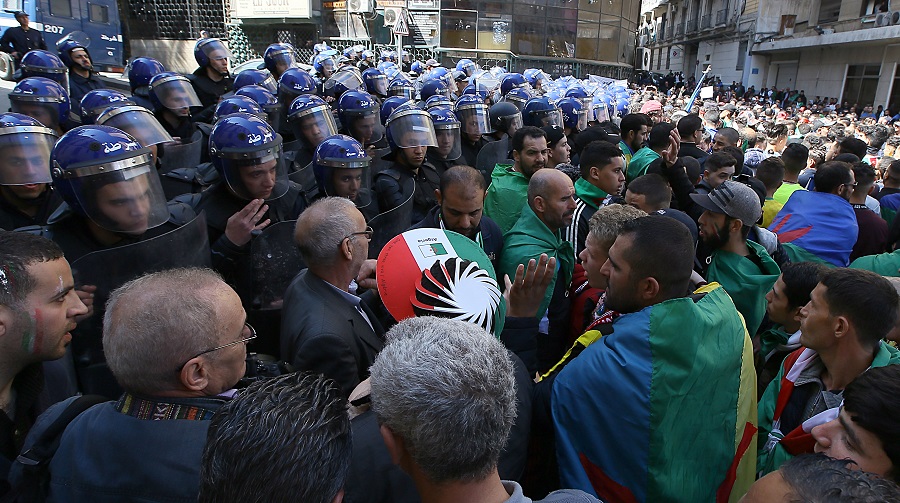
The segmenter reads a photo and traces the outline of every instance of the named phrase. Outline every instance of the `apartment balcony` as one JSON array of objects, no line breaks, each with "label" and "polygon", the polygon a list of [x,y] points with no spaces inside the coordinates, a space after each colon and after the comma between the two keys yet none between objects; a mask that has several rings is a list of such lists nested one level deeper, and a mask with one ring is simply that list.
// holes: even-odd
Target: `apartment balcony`
[{"label": "apartment balcony", "polygon": [[696,19],[695,19],[688,20],[685,30],[688,37],[694,34],[697,30],[697,26],[698,24]]},{"label": "apartment balcony", "polygon": [[682,37],[684,34],[684,28],[685,28],[683,23],[679,23],[675,28],[675,37],[678,38]]},{"label": "apartment balcony", "polygon": [[722,10],[717,11],[716,18],[716,26],[722,26],[726,25],[727,21],[727,10],[725,9],[720,9]]},{"label": "apartment balcony", "polygon": [[701,30],[710,29],[712,26],[712,16],[710,15],[705,15],[701,17],[700,28]]}]

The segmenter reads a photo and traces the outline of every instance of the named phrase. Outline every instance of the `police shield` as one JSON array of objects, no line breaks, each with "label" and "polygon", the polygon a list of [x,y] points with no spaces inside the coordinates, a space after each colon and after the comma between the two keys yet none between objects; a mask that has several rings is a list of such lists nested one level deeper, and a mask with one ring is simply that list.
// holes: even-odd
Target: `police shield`
[{"label": "police shield", "polygon": [[490,176],[496,164],[509,162],[509,152],[510,146],[508,137],[504,137],[497,141],[487,143],[482,147],[477,156],[476,163],[476,168],[490,180]]},{"label": "police shield", "polygon": [[163,146],[162,154],[159,159],[160,165],[159,173],[164,174],[176,169],[187,168],[191,168],[199,165],[204,145],[202,131],[196,130],[191,138],[190,143],[168,143]]},{"label": "police shield", "polygon": [[389,161],[382,158],[392,151],[389,147],[379,149],[375,149],[370,166],[370,171],[372,178],[377,173],[383,171],[393,165],[393,161]]},{"label": "police shield", "polygon": [[388,211],[379,214],[371,219],[368,223],[373,230],[373,236],[369,244],[369,258],[373,259],[377,258],[382,248],[394,237],[400,234],[409,228],[410,221],[412,217],[414,192],[412,190],[410,197],[404,202],[398,206]]},{"label": "police shield", "polygon": [[82,392],[115,397],[121,392],[106,364],[102,351],[102,324],[104,307],[111,292],[128,281],[148,273],[182,267],[210,267],[211,259],[205,215],[201,214],[188,223],[167,233],[131,244],[88,253],[71,264],[76,287],[80,289],[87,286],[97,287],[94,293],[94,315],[78,324],[72,345]]},{"label": "police shield", "polygon": [[308,201],[311,201],[319,195],[319,189],[316,180],[312,163],[307,164],[307,165],[300,167],[295,164],[292,164],[291,169],[297,169],[289,173],[288,178],[292,181],[300,185],[302,192]]},{"label": "police shield", "polygon": [[306,265],[293,238],[296,221],[291,220],[277,223],[269,226],[251,241],[251,255],[252,271],[251,275],[252,293],[251,305],[253,309],[280,309],[284,293],[291,281]]}]

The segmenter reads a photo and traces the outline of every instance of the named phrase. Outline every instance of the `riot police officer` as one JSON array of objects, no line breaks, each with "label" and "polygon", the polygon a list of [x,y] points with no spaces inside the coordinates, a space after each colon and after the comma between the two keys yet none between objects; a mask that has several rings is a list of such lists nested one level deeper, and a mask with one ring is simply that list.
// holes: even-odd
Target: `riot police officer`
[{"label": "riot police officer", "polygon": [[377,101],[368,92],[357,90],[344,92],[340,97],[337,108],[341,126],[340,133],[354,138],[367,148],[372,147],[379,148],[386,147],[387,143],[383,135],[383,129],[378,121],[380,108]]},{"label": "riot police officer", "polygon": [[297,67],[294,47],[286,43],[275,43],[269,45],[264,53],[263,62],[259,69],[266,69],[270,72],[274,79],[278,80],[287,69]]},{"label": "riot police officer", "polygon": [[316,148],[312,165],[321,195],[325,197],[335,196],[347,198],[354,202],[367,221],[379,214],[377,203],[369,186],[369,170],[371,158],[360,141],[345,135],[335,135],[326,139]]},{"label": "riot police officer", "polygon": [[73,39],[68,39],[58,45],[59,56],[64,65],[69,69],[68,80],[68,90],[71,100],[76,103],[80,103],[85,94],[93,90],[102,89],[106,87],[93,69],[91,57],[86,46]]},{"label": "riot police officer", "polygon": [[57,137],[53,130],[43,125],[32,117],[15,113],[0,114],[0,229],[10,230],[31,225],[45,225],[50,215],[58,208],[62,201],[51,188],[50,165],[50,154]]},{"label": "riot police officer", "polygon": [[13,112],[30,116],[54,131],[56,135],[61,136],[63,132],[70,125],[70,101],[65,89],[55,81],[41,77],[29,77],[19,82],[8,95]]},{"label": "riot police officer", "polygon": [[475,166],[478,154],[487,141],[481,136],[492,131],[489,124],[489,109],[479,97],[472,95],[463,95],[455,103],[454,110],[461,124],[462,134],[462,154],[467,165]]},{"label": "riot police officer", "polygon": [[153,104],[154,113],[159,121],[172,137],[183,143],[191,143],[196,127],[191,119],[191,107],[200,107],[201,103],[189,80],[184,76],[174,72],[163,72],[153,77],[150,81],[150,99]]},{"label": "riot police officer", "polygon": [[110,89],[98,89],[90,91],[84,95],[80,103],[80,111],[81,123],[84,125],[94,124],[97,118],[103,111],[111,106],[117,105],[123,103],[135,105],[134,101],[124,94],[116,90]]},{"label": "riot police officer", "polygon": [[338,130],[331,110],[327,103],[320,97],[313,95],[303,95],[295,99],[290,105],[287,116],[288,122],[294,136],[297,140],[295,148],[286,155],[291,163],[290,171],[299,171],[311,163],[315,149],[327,138],[337,134]]},{"label": "riot police officer", "polygon": [[207,123],[212,114],[212,110],[221,97],[232,90],[234,84],[233,79],[229,72],[228,64],[231,57],[231,53],[221,40],[214,38],[202,38],[195,44],[194,51],[195,60],[199,66],[188,78],[192,85],[203,109],[198,115],[198,119]]},{"label": "riot police officer", "polygon": [[452,166],[459,165],[461,156],[460,123],[456,115],[448,106],[435,106],[428,110],[433,122],[437,145],[436,147],[429,147],[426,156],[426,160],[435,167],[439,176]]},{"label": "riot police officer", "polygon": [[164,66],[158,61],[152,58],[146,57],[138,57],[131,60],[128,64],[126,70],[132,95],[132,100],[138,105],[153,111],[154,106],[149,97],[150,91],[150,80],[155,76],[165,71]]},{"label": "riot police officer", "polygon": [[21,63],[21,74],[22,78],[36,77],[44,77],[59,83],[68,92],[68,70],[60,58],[56,55],[48,51],[39,49],[30,51],[23,56]]}]

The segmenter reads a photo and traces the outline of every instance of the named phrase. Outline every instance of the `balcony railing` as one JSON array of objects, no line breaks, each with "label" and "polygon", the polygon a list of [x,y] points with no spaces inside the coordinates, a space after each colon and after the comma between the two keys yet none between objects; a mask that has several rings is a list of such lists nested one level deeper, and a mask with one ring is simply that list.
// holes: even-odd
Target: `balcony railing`
[{"label": "balcony railing", "polygon": [[704,15],[706,16],[702,16],[700,26],[701,30],[711,28],[712,16],[710,15]]},{"label": "balcony railing", "polygon": [[676,26],[675,31],[675,35],[676,37],[680,37],[684,35],[684,24],[680,23]]},{"label": "balcony railing", "polygon": [[727,11],[726,9],[722,9],[717,12],[716,17],[716,26],[721,26],[726,24],[727,20]]},{"label": "balcony railing", "polygon": [[666,29],[666,25],[662,24],[659,27],[657,40],[662,41],[666,40],[666,34],[667,30]]},{"label": "balcony railing", "polygon": [[697,31],[697,21],[696,19],[692,19],[688,21],[685,29],[687,34],[689,35]]}]

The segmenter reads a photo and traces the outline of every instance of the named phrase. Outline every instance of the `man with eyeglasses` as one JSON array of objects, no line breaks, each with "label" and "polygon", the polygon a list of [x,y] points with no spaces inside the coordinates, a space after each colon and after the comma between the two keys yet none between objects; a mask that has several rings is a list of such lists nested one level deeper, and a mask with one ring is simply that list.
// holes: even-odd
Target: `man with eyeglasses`
[{"label": "man with eyeglasses", "polygon": [[[246,343],[255,338],[255,332],[246,322],[246,313],[237,294],[214,272],[207,269],[174,269],[146,275],[126,283],[110,295],[104,322],[103,343],[108,365],[125,391],[118,400],[96,404],[70,421],[49,464],[49,492],[61,501],[121,501],[126,494],[133,501],[197,501],[201,460],[210,421],[216,411],[234,395],[234,387],[245,372]],[[14,486],[20,477],[32,444],[74,399],[69,399],[51,408],[37,420],[9,477]]]},{"label": "man with eyeglasses", "polygon": [[345,398],[369,375],[369,368],[384,344],[384,330],[371,307],[379,304],[376,290],[361,296],[356,296],[358,287],[374,288],[374,282],[363,280],[374,268],[374,261],[367,260],[372,231],[353,202],[342,197],[327,197],[317,201],[298,217],[294,239],[308,268],[295,277],[284,296],[280,346],[282,358],[290,362],[296,370],[318,373],[335,380]]}]

